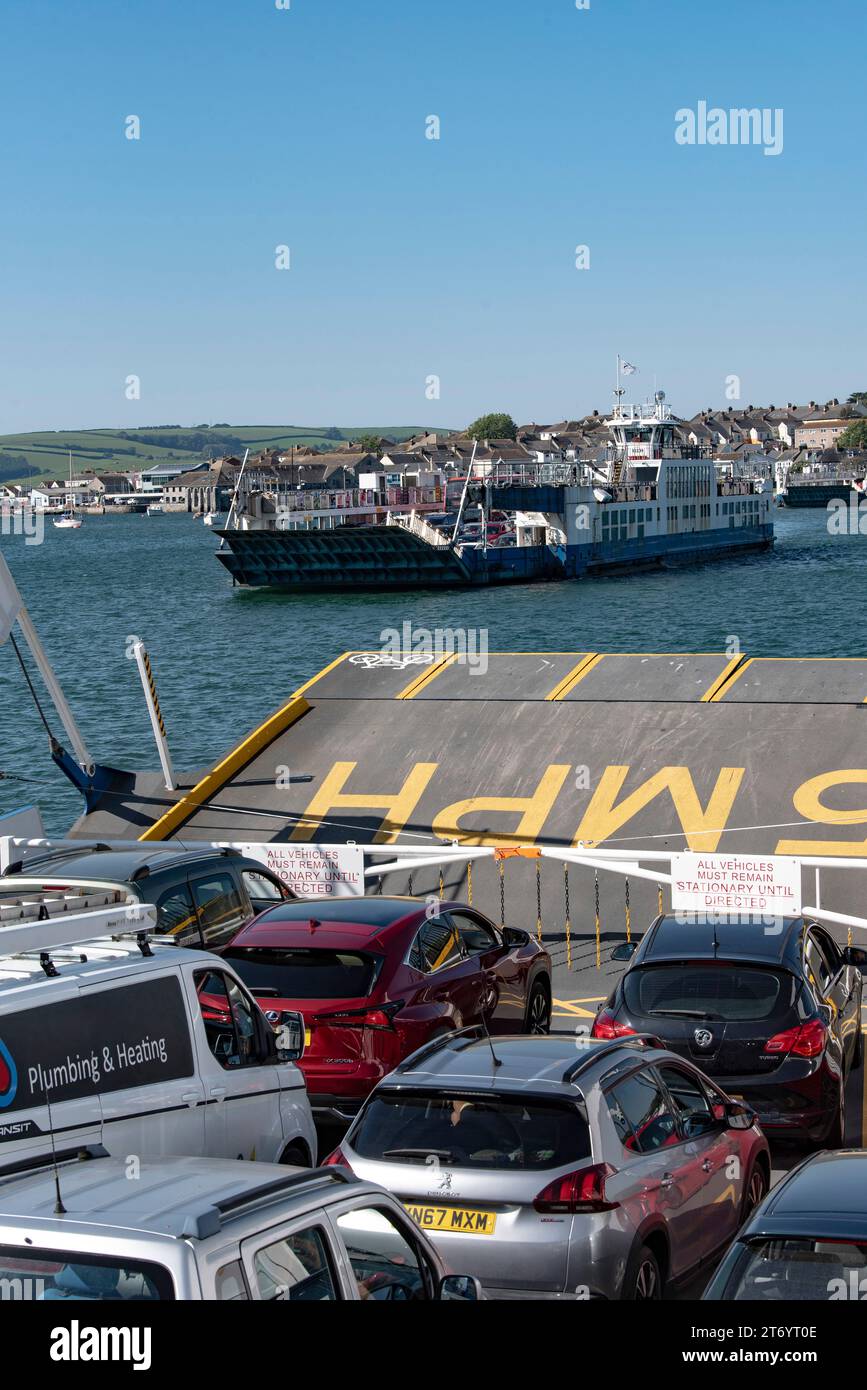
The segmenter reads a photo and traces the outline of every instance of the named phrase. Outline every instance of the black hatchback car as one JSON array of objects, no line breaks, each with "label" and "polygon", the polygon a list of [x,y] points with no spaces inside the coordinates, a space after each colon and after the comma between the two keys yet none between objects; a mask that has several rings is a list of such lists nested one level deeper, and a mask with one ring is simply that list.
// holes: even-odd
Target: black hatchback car
[{"label": "black hatchback car", "polygon": [[658,1035],[669,1048],[686,1056],[729,1094],[754,1108],[763,1129],[774,1134],[840,1147],[844,1139],[846,1077],[850,1068],[860,1063],[863,1043],[861,1028],[862,968],[867,968],[867,952],[855,947],[840,948],[821,926],[801,918],[784,919],[772,928],[760,918],[713,921],[685,915],[658,917],[638,943],[621,943],[611,957],[631,963],[593,1023],[592,1035],[605,1038],[646,1031]]},{"label": "black hatchback car", "polygon": [[8,883],[0,876],[0,904],[5,890],[19,894],[23,885],[44,894],[70,892],[99,882],[125,888],[131,896],[157,907],[157,932],[174,937],[182,946],[215,947],[229,940],[240,927],[265,910],[295,895],[269,868],[235,850],[175,845],[144,845],[118,849],[81,842],[81,846],[32,850],[7,869]]},{"label": "black hatchback car", "polygon": [[703,1299],[711,1301],[863,1301],[867,1296],[867,1151],[845,1150],[814,1155],[787,1174],[750,1216],[705,1291]]}]

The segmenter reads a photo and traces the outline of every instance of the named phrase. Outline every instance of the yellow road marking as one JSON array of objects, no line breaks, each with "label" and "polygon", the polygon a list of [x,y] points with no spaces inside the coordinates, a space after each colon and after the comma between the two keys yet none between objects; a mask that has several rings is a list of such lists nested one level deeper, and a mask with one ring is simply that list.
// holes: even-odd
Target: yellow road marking
[{"label": "yellow road marking", "polygon": [[572,681],[577,679],[585,668],[593,661],[597,654],[593,653],[584,653],[579,661],[569,671],[566,676],[560,679],[555,687],[544,697],[546,701],[553,701],[561,699],[564,690],[569,687]]},{"label": "yellow road marking", "polygon": [[561,1009],[570,1016],[574,1016],[590,1018],[595,1018],[595,1011],[588,1010],[568,1003],[565,1001],[555,999],[553,1002],[555,1008]]},{"label": "yellow road marking", "polygon": [[429,684],[444,670],[458,659],[459,653],[453,653],[436,662],[426,669],[421,676],[415,675],[412,679],[394,698],[400,700],[412,700],[420,690]]},{"label": "yellow road marking", "polygon": [[139,837],[139,841],[153,841],[168,838],[201,806],[212,797],[239,771],[311,708],[303,696],[294,696],[287,704],[268,718],[207,774],[168,811]]},{"label": "yellow road marking", "polygon": [[739,662],[734,669],[729,672],[727,679],[718,684],[712,695],[708,692],[704,698],[711,702],[720,702],[733,686],[741,677],[756,658],[748,658]]},{"label": "yellow road marking", "polygon": [[740,664],[744,659],[744,654],[738,654],[729,661],[723,670],[715,679],[701,698],[701,702],[713,702],[718,693],[734,674]]},{"label": "yellow road marking", "polygon": [[575,688],[580,681],[601,663],[606,654],[588,654],[587,659],[579,664],[559,686],[547,696],[546,700],[560,701]]}]

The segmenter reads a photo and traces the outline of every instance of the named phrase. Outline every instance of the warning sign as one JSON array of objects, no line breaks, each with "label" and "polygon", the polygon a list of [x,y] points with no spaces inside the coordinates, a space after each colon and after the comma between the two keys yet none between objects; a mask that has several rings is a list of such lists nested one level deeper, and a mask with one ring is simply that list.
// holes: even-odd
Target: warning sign
[{"label": "warning sign", "polygon": [[801,873],[799,860],[788,856],[755,856],[682,853],[672,855],[672,911],[684,911],[794,916],[801,912]]},{"label": "warning sign", "polygon": [[245,843],[235,842],[230,846],[258,860],[279,877],[299,898],[326,898],[364,895],[364,861],[362,848],[351,845],[338,845],[267,842]]}]

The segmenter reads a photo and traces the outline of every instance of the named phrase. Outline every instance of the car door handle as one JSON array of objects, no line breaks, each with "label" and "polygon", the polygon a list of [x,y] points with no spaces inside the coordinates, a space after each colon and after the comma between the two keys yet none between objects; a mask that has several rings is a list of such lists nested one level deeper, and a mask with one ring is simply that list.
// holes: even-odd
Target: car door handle
[{"label": "car door handle", "polygon": [[673,1173],[664,1173],[660,1181],[660,1187],[667,1188],[674,1184],[675,1179]]},{"label": "car door handle", "polygon": [[196,1105],[201,1099],[200,1093],[195,1092],[182,1093],[181,1099],[185,1104],[192,1106]]},{"label": "car door handle", "polygon": [[210,1096],[219,1100],[223,1099],[227,1093],[227,1088],[221,1087],[212,1087],[210,1090]]}]

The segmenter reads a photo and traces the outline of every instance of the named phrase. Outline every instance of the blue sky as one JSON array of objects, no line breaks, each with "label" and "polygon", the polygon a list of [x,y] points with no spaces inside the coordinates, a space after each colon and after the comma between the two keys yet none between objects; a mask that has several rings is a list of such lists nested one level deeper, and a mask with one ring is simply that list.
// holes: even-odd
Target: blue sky
[{"label": "blue sky", "polygon": [[[5,0],[0,21],[4,75],[0,93],[0,285],[0,431],[199,422],[460,425],[485,410],[506,409],[522,422],[550,420],[608,406],[617,351],[639,366],[635,395],[659,382],[681,413],[725,402],[726,377],[740,376],[742,404],[825,398],[867,388],[865,349],[864,13],[862,0],[757,4],[752,0],[594,0],[582,11],[570,0],[292,0],[288,11],[266,0]],[[771,158],[756,146],[681,146],[674,139],[676,110],[708,106],[784,109],[784,152]],[[275,270],[275,247],[291,247],[291,270]],[[124,138],[128,115],[141,118],[141,140]],[[590,269],[574,268],[578,244],[590,246]],[[440,117],[440,140],[424,138],[429,115]],[[130,374],[141,380],[141,400],[125,399]],[[426,381],[439,376],[440,399],[426,397]]]}]

